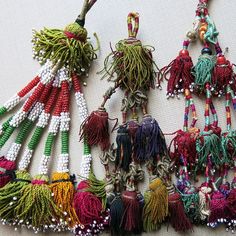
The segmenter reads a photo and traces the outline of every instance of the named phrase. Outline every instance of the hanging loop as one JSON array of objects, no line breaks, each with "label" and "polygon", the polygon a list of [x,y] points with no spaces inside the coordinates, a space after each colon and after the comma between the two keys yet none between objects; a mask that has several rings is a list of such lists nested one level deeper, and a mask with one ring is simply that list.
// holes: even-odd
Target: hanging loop
[{"label": "hanging loop", "polygon": [[137,13],[129,13],[128,17],[127,17],[128,33],[129,38],[136,38],[139,28],[139,14]]}]

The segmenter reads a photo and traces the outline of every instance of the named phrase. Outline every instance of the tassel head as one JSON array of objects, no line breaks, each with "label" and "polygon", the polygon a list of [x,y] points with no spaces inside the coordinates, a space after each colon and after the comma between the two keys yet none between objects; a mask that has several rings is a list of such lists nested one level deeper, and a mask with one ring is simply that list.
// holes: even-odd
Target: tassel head
[{"label": "tassel head", "polygon": [[44,64],[48,60],[52,61],[54,65],[55,64],[60,61],[61,65],[68,67],[70,75],[71,74],[75,73],[79,75],[86,75],[89,70],[91,62],[97,58],[96,51],[93,47],[91,43],[87,41],[87,30],[76,22],[67,25],[64,30],[58,29],[51,29],[45,28],[39,31],[33,31],[33,38],[32,40],[33,44],[34,58],[38,60],[40,64]]},{"label": "tassel head", "polygon": [[92,112],[84,122],[81,127],[81,135],[80,140],[82,140],[85,138],[89,146],[98,145],[100,146],[103,151],[108,150],[110,146],[109,125],[108,118],[108,114],[105,109],[106,108],[100,108],[96,111]]},{"label": "tassel head", "polygon": [[185,89],[192,89],[193,81],[194,83],[194,78],[192,74],[191,75],[191,70],[193,66],[193,63],[191,58],[187,49],[182,49],[179,53],[178,57],[172,61],[169,65],[163,68],[162,71],[165,77],[168,73],[170,73],[169,80],[168,78],[167,93],[167,97],[177,95],[184,92]]},{"label": "tassel head", "polygon": [[211,86],[212,84],[212,75],[214,67],[216,63],[216,57],[214,56],[212,56],[212,52],[210,48],[206,47],[202,49],[202,54],[199,58],[197,64],[193,67],[193,71],[192,72],[195,77],[195,82],[196,88],[198,92],[202,92],[204,90],[206,82],[207,84],[208,82]]}]

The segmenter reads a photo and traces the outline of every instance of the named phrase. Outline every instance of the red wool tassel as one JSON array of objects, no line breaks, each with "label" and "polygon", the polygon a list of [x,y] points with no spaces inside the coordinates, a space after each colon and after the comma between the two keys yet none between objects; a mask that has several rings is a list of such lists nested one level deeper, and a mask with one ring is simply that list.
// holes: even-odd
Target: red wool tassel
[{"label": "red wool tassel", "polygon": [[194,81],[193,75],[191,74],[191,70],[193,66],[193,63],[191,58],[187,49],[184,49],[180,51],[179,56],[175,59],[167,66],[162,69],[162,71],[165,77],[170,72],[170,76],[168,81],[167,90],[167,97],[172,96],[176,94],[183,93],[185,89],[188,89],[192,86],[190,86]]},{"label": "red wool tassel", "polygon": [[223,223],[225,221],[229,214],[227,211],[227,202],[225,197],[224,194],[219,191],[215,191],[214,193],[213,191],[212,197],[210,203],[210,214],[208,222],[211,224],[212,223],[222,222]]},{"label": "red wool tassel", "polygon": [[179,193],[173,193],[172,195],[171,193],[168,197],[169,208],[170,222],[173,228],[177,231],[183,232],[188,230],[192,230],[192,225],[190,221],[186,215],[184,209],[183,203],[182,202],[181,197]]},{"label": "red wool tassel", "polygon": [[141,209],[140,204],[137,197],[137,193],[134,191],[124,191],[122,194],[122,199],[124,207],[124,213],[121,221],[121,225],[125,231],[130,232],[138,232],[140,229],[142,224],[141,223]]},{"label": "red wool tassel", "polygon": [[181,156],[184,156],[185,159],[189,166],[188,165],[189,170],[192,170],[195,165],[196,161],[197,154],[196,147],[196,140],[198,133],[199,135],[199,130],[194,128],[192,133],[191,131],[186,132],[182,130],[177,131],[177,135],[176,136],[173,140],[174,150],[170,155],[173,160],[175,161],[175,165],[178,167],[183,165],[183,160],[182,162]]},{"label": "red wool tassel", "polygon": [[16,169],[16,163],[17,162],[8,160],[4,157],[0,157],[0,188],[4,187],[10,180],[14,178],[14,172]]},{"label": "red wool tassel", "polygon": [[81,127],[81,131],[82,133],[80,139],[81,141],[85,138],[89,146],[98,145],[101,147],[102,151],[103,151],[107,150],[110,146],[109,125],[108,118],[108,114],[105,109],[106,108],[99,108],[99,110],[92,112],[89,117],[85,120]]},{"label": "red wool tassel", "polygon": [[212,81],[215,86],[215,91],[218,95],[219,91],[221,94],[224,90],[226,85],[230,84],[234,81],[232,81],[233,75],[233,70],[231,65],[229,61],[222,55],[221,55],[219,56],[218,56],[216,65],[215,66],[213,73]]}]

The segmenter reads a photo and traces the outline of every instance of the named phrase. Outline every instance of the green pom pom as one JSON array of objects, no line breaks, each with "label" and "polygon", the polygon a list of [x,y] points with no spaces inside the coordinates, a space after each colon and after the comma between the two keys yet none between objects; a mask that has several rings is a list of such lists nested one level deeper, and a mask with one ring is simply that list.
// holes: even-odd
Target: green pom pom
[{"label": "green pom pom", "polygon": [[0,217],[8,222],[14,219],[15,217],[14,211],[17,206],[23,190],[31,181],[31,177],[29,173],[25,171],[17,171],[16,174],[16,180],[11,182],[10,182],[2,188],[0,190]]}]

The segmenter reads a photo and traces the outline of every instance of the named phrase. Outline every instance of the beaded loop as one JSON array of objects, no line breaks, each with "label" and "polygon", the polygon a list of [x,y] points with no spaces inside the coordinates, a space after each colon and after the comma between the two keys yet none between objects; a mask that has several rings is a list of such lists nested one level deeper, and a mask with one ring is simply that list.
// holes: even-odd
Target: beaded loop
[{"label": "beaded loop", "polygon": [[[128,18],[127,16],[128,32],[129,38],[136,38],[139,28],[139,14],[137,13],[129,13]],[[134,21],[134,26],[133,24]]]}]

